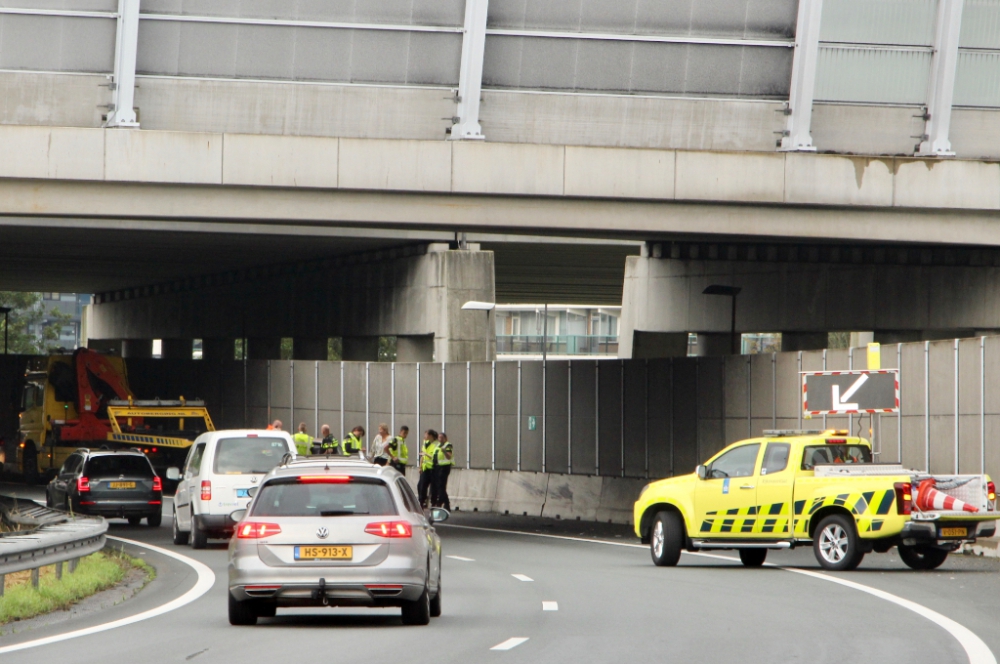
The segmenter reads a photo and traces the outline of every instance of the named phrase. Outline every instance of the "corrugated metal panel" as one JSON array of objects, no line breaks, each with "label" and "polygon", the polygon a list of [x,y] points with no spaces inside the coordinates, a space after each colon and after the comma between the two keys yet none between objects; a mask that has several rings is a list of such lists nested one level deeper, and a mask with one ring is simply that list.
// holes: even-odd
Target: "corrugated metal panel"
[{"label": "corrugated metal panel", "polygon": [[499,88],[587,91],[622,93],[654,93],[776,98],[787,98],[793,51],[787,48],[665,43],[642,43],[493,35],[487,37],[483,79],[484,86]]},{"label": "corrugated metal panel", "polygon": [[670,2],[651,2],[647,0],[580,0],[573,2],[554,2],[550,0],[492,0],[489,5],[488,26],[492,28],[571,31],[627,34],[704,36],[746,38],[790,38],[794,36],[797,14],[797,0],[674,0]]},{"label": "corrugated metal panel", "polygon": [[0,68],[53,71],[110,73],[113,69],[116,24],[114,20],[102,19],[62,17],[0,14]]},{"label": "corrugated metal panel", "polygon": [[821,46],[816,77],[816,100],[879,103],[925,104],[931,57],[930,51],[872,48],[852,48]]},{"label": "corrugated metal panel", "polygon": [[915,45],[931,46],[933,42],[938,0],[825,0],[823,8],[820,40],[831,42],[871,44]]},{"label": "corrugated metal panel", "polygon": [[293,20],[410,25],[463,26],[465,0],[394,0],[390,2],[366,0],[362,2],[321,0],[302,0],[298,2],[289,2],[285,0],[142,0],[141,11],[147,14],[170,14],[240,18],[281,19]]},{"label": "corrugated metal panel", "polygon": [[954,95],[954,106],[970,106],[1000,108],[1000,52],[976,52],[960,51],[956,79]]},{"label": "corrugated metal panel", "polygon": [[[186,76],[214,76],[226,78],[254,78],[427,85],[458,85],[462,38],[460,34],[241,25],[213,23],[186,23],[167,21],[142,21],[140,25],[137,69],[139,73]],[[114,39],[114,23],[108,21]]]},{"label": "corrugated metal panel", "polygon": [[985,48],[1000,49],[1000,0],[965,0],[963,11],[960,41],[960,47],[967,48]]}]

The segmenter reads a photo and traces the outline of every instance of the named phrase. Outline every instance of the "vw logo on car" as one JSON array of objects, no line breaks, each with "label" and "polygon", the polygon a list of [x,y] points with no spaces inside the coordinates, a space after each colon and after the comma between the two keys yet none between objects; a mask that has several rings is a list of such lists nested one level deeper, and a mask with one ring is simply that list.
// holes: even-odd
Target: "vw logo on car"
[{"label": "vw logo on car", "polygon": [[326,539],[329,535],[329,530],[325,527],[321,527],[317,530],[316,534],[319,539]]}]

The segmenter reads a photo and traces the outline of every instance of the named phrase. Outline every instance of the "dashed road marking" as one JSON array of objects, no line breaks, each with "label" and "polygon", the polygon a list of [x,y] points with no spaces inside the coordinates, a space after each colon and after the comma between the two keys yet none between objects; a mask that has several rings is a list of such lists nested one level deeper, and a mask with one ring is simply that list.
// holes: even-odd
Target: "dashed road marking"
[{"label": "dashed road marking", "polygon": [[490,650],[499,651],[503,651],[510,650],[524,643],[530,639],[527,637],[513,637],[505,641],[490,648]]},{"label": "dashed road marking", "polygon": [[473,562],[476,560],[471,558],[461,556],[451,555],[446,555],[446,558],[448,558],[460,561],[467,562]]},{"label": "dashed road marking", "polygon": [[554,601],[542,601],[542,611],[558,611],[558,602]]},{"label": "dashed road marking", "polygon": [[512,574],[513,577],[523,582],[531,582],[534,580],[533,579],[523,574]]}]

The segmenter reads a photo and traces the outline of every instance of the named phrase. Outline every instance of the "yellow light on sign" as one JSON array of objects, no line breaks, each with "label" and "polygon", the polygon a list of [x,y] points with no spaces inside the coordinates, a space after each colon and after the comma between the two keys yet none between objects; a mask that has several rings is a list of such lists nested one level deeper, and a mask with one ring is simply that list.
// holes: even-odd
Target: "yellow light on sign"
[{"label": "yellow light on sign", "polygon": [[881,370],[880,343],[869,343],[867,346],[867,365],[868,370]]}]

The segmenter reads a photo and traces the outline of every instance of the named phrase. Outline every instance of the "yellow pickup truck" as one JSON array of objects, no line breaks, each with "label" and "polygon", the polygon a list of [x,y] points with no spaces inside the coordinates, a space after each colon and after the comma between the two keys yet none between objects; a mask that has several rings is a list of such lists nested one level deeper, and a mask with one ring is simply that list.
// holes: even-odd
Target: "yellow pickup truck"
[{"label": "yellow pickup truck", "polygon": [[634,506],[635,531],[644,543],[649,544],[653,561],[658,566],[676,566],[682,550],[695,551],[709,549],[737,550],[745,567],[760,567],[769,550],[811,545],[820,566],[834,571],[855,569],[867,552],[884,552],[897,545],[901,559],[912,569],[934,569],[943,563],[948,554],[967,542],[995,534],[997,518],[995,486],[987,475],[936,475],[904,469],[900,464],[873,463],[870,442],[837,430],[817,431],[784,430],[764,432],[764,436],[733,443],[690,474],[653,482],[644,488]]}]

